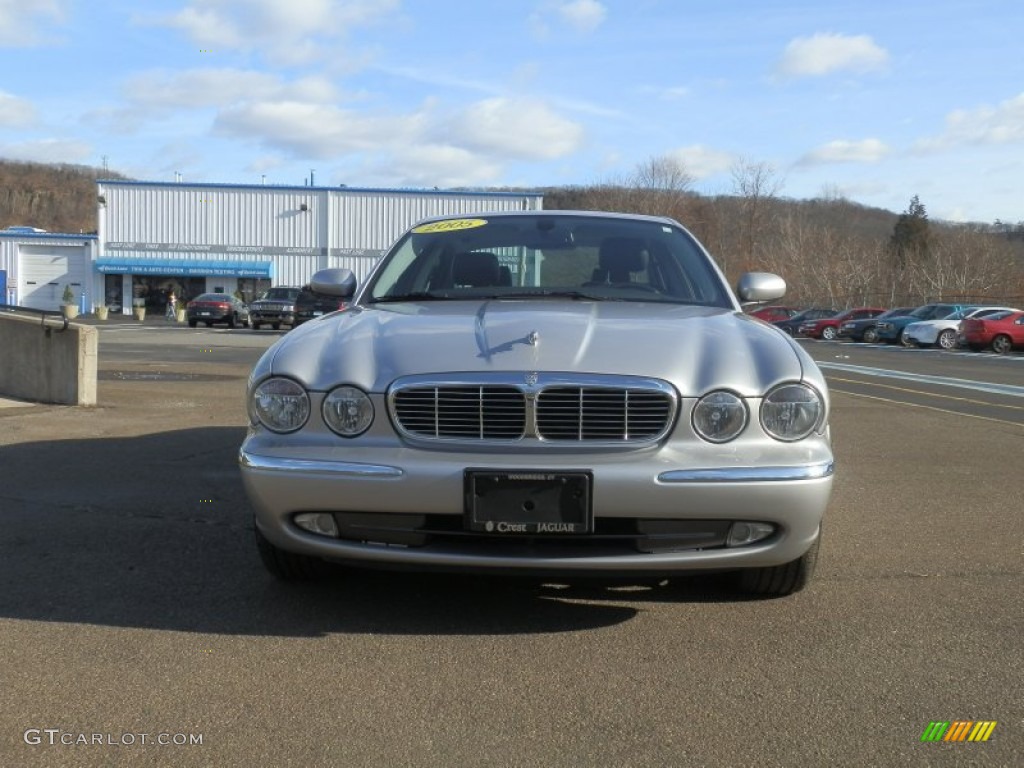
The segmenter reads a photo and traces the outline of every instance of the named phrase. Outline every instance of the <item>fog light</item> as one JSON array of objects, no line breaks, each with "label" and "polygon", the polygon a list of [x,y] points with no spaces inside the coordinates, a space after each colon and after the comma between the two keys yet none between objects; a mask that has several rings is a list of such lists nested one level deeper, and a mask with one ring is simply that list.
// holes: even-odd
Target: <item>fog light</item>
[{"label": "fog light", "polygon": [[730,547],[744,546],[764,539],[773,534],[776,526],[768,523],[758,522],[733,522],[728,535],[726,545]]},{"label": "fog light", "polygon": [[294,523],[302,529],[315,534],[337,538],[339,534],[338,528],[333,516],[328,513],[301,513],[294,516]]}]

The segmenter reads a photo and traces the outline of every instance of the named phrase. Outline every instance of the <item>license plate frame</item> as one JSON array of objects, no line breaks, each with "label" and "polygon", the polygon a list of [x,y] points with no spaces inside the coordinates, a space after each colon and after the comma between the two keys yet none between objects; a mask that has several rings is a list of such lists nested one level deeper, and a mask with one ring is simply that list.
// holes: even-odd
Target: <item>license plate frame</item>
[{"label": "license plate frame", "polygon": [[593,473],[588,470],[501,470],[482,468],[471,468],[464,471],[465,527],[470,531],[499,535],[549,536],[589,534],[593,532]]}]

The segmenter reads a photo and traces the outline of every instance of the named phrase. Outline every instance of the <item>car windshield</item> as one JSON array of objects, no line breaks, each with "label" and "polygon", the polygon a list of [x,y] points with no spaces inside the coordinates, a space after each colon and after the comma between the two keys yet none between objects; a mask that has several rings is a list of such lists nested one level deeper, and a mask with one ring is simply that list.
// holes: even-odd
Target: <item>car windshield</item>
[{"label": "car windshield", "polygon": [[727,308],[733,307],[728,291],[709,258],[686,231],[667,222],[619,217],[542,213],[448,220],[417,226],[395,245],[372,276],[361,301],[376,302],[413,300],[563,298],[582,300],[647,301],[696,304]]},{"label": "car windshield", "polygon": [[1002,320],[1007,318],[1013,315],[1015,311],[1009,310],[1005,310],[1003,311],[999,311],[984,317],[985,320]]},{"label": "car windshield", "polygon": [[294,301],[297,297],[299,292],[299,288],[271,288],[259,298],[263,300],[285,300]]},{"label": "car windshield", "polygon": [[912,313],[912,308],[893,308],[879,315],[877,319],[882,319],[896,317],[907,316]]}]

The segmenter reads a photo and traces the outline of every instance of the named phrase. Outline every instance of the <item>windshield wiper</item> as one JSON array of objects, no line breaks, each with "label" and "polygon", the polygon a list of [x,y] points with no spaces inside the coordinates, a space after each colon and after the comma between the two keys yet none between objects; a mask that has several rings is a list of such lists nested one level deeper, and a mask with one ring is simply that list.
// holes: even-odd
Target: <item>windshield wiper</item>
[{"label": "windshield wiper", "polygon": [[414,301],[445,300],[449,298],[448,296],[436,294],[428,291],[421,291],[402,294],[389,295],[378,297],[371,299],[369,303],[392,303]]}]

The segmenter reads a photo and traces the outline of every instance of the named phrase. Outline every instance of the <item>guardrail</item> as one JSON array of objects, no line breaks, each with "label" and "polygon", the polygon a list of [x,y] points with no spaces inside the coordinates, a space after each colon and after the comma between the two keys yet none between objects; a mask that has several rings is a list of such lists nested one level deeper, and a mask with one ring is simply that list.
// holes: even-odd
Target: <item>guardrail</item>
[{"label": "guardrail", "polygon": [[[0,311],[21,314],[36,315],[40,316],[41,322],[41,327],[48,331],[56,329],[61,332],[68,330],[69,320],[61,311],[53,310],[44,310],[16,305],[0,304]],[[47,319],[53,317],[61,319],[61,326],[47,325]]]}]

